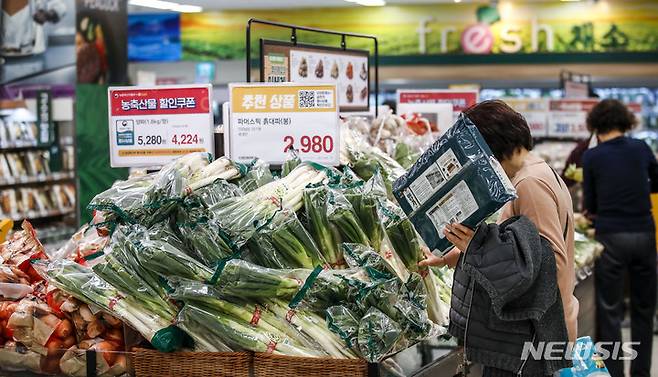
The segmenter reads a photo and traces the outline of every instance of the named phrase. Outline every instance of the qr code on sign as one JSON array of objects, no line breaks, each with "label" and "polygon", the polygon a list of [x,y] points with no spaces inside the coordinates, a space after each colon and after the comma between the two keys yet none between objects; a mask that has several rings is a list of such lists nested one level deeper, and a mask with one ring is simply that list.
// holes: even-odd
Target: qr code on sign
[{"label": "qr code on sign", "polygon": [[299,104],[299,108],[312,108],[316,107],[315,94],[317,93],[314,91],[302,90],[298,91]]}]

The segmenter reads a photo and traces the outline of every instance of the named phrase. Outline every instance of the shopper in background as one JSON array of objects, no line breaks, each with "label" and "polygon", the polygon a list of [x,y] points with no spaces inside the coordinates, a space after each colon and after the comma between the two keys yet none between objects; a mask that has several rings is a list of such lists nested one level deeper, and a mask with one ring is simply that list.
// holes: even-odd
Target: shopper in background
[{"label": "shopper in background", "polygon": [[[577,334],[578,301],[573,294],[575,283],[574,258],[574,229],[572,201],[567,186],[553,169],[542,159],[530,153],[532,146],[532,138],[527,123],[523,117],[502,101],[497,100],[483,102],[468,109],[464,113],[476,126],[516,188],[518,198],[504,206],[499,222],[502,222],[514,216],[526,216],[534,223],[541,236],[549,241],[555,254],[558,284],[570,342],[575,341]],[[445,235],[456,247],[444,257],[437,257],[426,251],[427,259],[418,263],[422,265],[446,265],[455,266],[461,253],[465,251],[475,231],[460,224],[453,224],[445,228]],[[505,375],[493,372],[485,369],[485,375]]]},{"label": "shopper in background", "polygon": [[[621,341],[621,323],[624,318],[624,274],[630,275],[631,315],[631,340],[641,344],[634,347],[638,354],[637,358],[631,362],[631,377],[649,377],[652,353],[652,326],[656,303],[656,258],[655,227],[651,212],[650,193],[658,191],[658,164],[650,148],[642,141],[623,136],[635,125],[635,117],[620,101],[607,99],[602,101],[593,108],[587,119],[588,126],[598,137],[599,144],[583,154],[584,196],[586,212],[593,221],[597,239],[606,248],[595,264],[597,320],[597,341],[616,342]],[[609,360],[605,363],[613,377],[623,377],[623,360]]]}]

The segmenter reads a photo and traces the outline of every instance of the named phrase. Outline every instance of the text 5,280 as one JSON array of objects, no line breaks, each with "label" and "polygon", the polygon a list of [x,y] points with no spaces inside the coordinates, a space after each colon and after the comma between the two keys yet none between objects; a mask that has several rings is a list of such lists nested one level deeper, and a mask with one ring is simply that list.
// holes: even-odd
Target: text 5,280
[{"label": "text 5,280", "polygon": [[140,145],[160,145],[165,144],[165,140],[162,136],[158,135],[149,135],[143,136],[141,135],[137,137],[137,144]]},{"label": "text 5,280", "polygon": [[284,146],[284,152],[287,152],[290,148],[296,149],[304,153],[322,153],[320,152],[328,153],[332,152],[334,148],[334,144],[333,137],[329,135],[320,136],[320,135],[309,136],[305,135],[299,139],[299,144],[297,144],[294,136],[287,135],[283,138]]}]

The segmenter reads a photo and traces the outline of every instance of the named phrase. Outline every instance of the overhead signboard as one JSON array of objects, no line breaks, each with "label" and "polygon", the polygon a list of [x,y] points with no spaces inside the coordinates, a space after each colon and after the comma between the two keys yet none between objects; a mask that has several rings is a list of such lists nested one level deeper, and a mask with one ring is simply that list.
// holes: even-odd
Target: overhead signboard
[{"label": "overhead signboard", "polygon": [[544,98],[502,98],[502,100],[515,110],[523,115],[529,127],[533,137],[546,137],[548,133],[549,100]]},{"label": "overhead signboard", "polygon": [[564,99],[560,100],[550,100],[549,105],[548,128],[548,136],[554,137],[577,138],[585,138],[589,137],[590,133],[587,128],[586,120],[588,114],[591,110],[599,101],[598,99]]},{"label": "overhead signboard", "polygon": [[225,146],[230,158],[239,162],[249,162],[258,157],[273,165],[280,165],[285,161],[290,148],[297,149],[302,160],[316,162],[328,165],[339,165],[340,136],[336,84],[310,84],[304,85],[289,83],[257,83],[253,84],[229,84],[230,110],[228,131],[225,131]]},{"label": "overhead signboard", "polygon": [[261,82],[290,82],[301,84],[334,83],[337,87],[338,105],[340,112],[369,111],[369,66],[368,62],[369,52],[365,50],[356,50],[312,45],[296,44],[281,41],[261,40]]},{"label": "overhead signboard", "polygon": [[406,89],[397,91],[397,106],[408,104],[425,104],[448,103],[453,105],[453,123],[460,113],[471,106],[477,103],[479,98],[479,92],[475,90],[447,89],[429,89],[409,90]]},{"label": "overhead signboard", "polygon": [[186,85],[180,86],[134,87],[109,87],[108,92],[110,152],[111,167],[139,167],[160,166],[184,154],[195,152],[213,152],[213,118],[210,103],[212,89],[210,85]]}]

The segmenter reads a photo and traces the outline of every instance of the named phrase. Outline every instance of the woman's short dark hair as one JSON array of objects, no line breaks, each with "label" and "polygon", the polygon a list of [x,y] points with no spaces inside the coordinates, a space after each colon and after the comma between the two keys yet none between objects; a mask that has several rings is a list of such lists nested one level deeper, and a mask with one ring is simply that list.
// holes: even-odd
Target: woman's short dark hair
[{"label": "woman's short dark hair", "polygon": [[482,135],[492,151],[495,157],[499,160],[503,160],[512,156],[519,148],[532,149],[533,142],[530,130],[524,117],[501,100],[488,100],[472,106],[465,110],[464,113],[475,125]]},{"label": "woman's short dark hair", "polygon": [[613,99],[605,99],[593,107],[587,117],[587,126],[589,130],[600,134],[604,134],[616,130],[620,131],[624,133],[630,130],[635,126],[636,122],[634,114],[620,101]]}]

